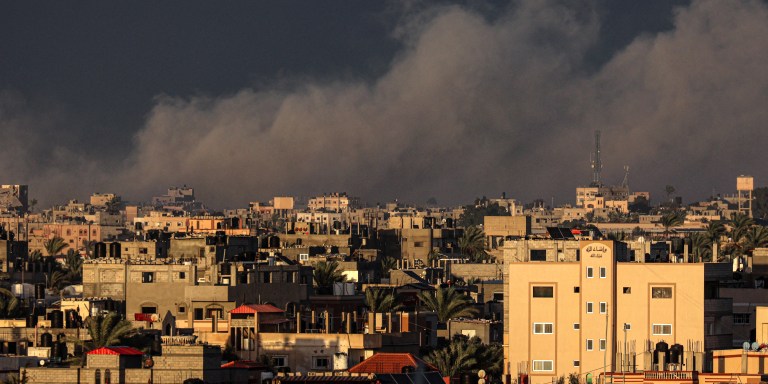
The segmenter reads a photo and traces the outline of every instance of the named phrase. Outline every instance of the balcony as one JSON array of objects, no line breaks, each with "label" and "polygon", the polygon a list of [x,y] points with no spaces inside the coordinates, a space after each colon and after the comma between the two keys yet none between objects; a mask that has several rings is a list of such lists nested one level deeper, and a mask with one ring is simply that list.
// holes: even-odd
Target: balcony
[{"label": "balcony", "polygon": [[697,372],[693,371],[644,371],[644,380],[663,380],[686,381],[693,381],[697,380]]},{"label": "balcony", "polygon": [[715,316],[719,316],[731,314],[733,310],[733,298],[720,298],[718,299],[704,299],[704,309],[705,315]]}]

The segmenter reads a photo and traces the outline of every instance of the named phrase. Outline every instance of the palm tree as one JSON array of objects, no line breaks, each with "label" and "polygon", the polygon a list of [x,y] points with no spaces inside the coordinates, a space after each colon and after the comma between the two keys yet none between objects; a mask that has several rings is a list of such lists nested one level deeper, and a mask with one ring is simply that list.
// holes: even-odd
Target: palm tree
[{"label": "palm tree", "polygon": [[397,268],[397,261],[398,260],[393,257],[389,256],[382,258],[381,263],[382,275],[385,276],[389,277],[391,271]]},{"label": "palm tree", "polygon": [[690,236],[691,242],[691,250],[695,261],[711,261],[712,255],[712,243],[710,238],[708,234],[704,233],[695,233]]},{"label": "palm tree", "polygon": [[458,243],[459,248],[462,254],[466,255],[471,261],[476,262],[485,260],[487,258],[487,254],[485,250],[485,236],[483,230],[476,226],[470,226],[465,229],[463,235],[459,238]]},{"label": "palm tree", "polygon": [[4,288],[0,288],[0,318],[10,319],[11,318],[15,318],[21,315],[20,300],[8,290]]},{"label": "palm tree", "polygon": [[440,259],[442,255],[440,253],[438,249],[433,248],[429,253],[427,257],[429,266],[431,267],[433,266],[437,266],[438,262]]},{"label": "palm tree", "polygon": [[670,232],[670,228],[681,226],[684,222],[684,216],[675,210],[674,212],[670,212],[665,214],[661,217],[659,222],[665,229],[664,233],[667,238]]},{"label": "palm tree", "polygon": [[755,248],[760,248],[768,246],[768,228],[761,226],[755,226],[750,228],[746,233],[744,244],[745,252],[751,254]]},{"label": "palm tree", "polygon": [[726,233],[726,229],[722,221],[715,221],[709,222],[706,228],[706,235],[708,239],[709,239],[711,243],[719,242],[722,236]]},{"label": "palm tree", "polygon": [[85,323],[86,328],[90,337],[90,341],[84,341],[78,338],[68,340],[83,348],[83,353],[99,348],[126,344],[131,337],[135,336],[137,332],[129,321],[123,319],[115,312],[109,312],[107,313],[89,317]]},{"label": "palm tree", "polygon": [[338,262],[334,261],[329,262],[321,261],[314,265],[313,279],[318,289],[319,293],[324,292],[327,294],[331,293],[333,288],[333,284],[339,282],[344,282],[346,279],[343,274],[343,270],[339,268]]},{"label": "palm tree", "polygon": [[65,261],[68,271],[68,277],[74,280],[78,280],[82,278],[82,272],[83,260],[81,256],[77,252],[72,249],[69,249],[65,257]]},{"label": "palm tree", "polygon": [[747,215],[740,213],[735,213],[731,218],[728,223],[730,227],[730,236],[732,241],[737,243],[741,241],[746,235],[748,231],[755,223],[753,219]]},{"label": "palm tree", "polygon": [[49,256],[55,256],[59,255],[64,248],[68,247],[68,244],[60,237],[56,236],[44,242],[44,247]]},{"label": "palm tree", "polygon": [[445,323],[452,318],[463,317],[470,317],[475,315],[479,312],[473,305],[472,299],[467,296],[460,293],[452,287],[441,288],[436,291],[434,295],[429,292],[421,292],[420,297],[421,301],[426,309],[437,313],[439,323]]},{"label": "palm tree", "polygon": [[367,307],[374,313],[385,313],[396,312],[404,307],[393,290],[381,288],[372,288],[368,287],[365,292],[365,302]]},{"label": "palm tree", "polygon": [[433,364],[440,372],[445,377],[455,377],[461,373],[469,370],[476,366],[478,362],[476,358],[476,350],[475,346],[459,338],[454,338],[446,348],[433,351],[430,355],[426,357],[426,361]]},{"label": "palm tree", "polygon": [[65,286],[69,284],[70,280],[68,274],[62,271],[54,271],[50,276],[48,283],[48,288],[52,290],[57,293]]}]

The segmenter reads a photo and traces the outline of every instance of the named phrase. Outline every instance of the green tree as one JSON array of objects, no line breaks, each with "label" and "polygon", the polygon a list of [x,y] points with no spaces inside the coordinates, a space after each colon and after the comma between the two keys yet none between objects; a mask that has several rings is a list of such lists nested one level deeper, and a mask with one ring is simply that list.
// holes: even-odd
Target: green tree
[{"label": "green tree", "polygon": [[744,246],[745,252],[751,255],[753,250],[756,248],[762,248],[768,246],[768,228],[761,226],[754,226],[748,230],[744,239]]},{"label": "green tree", "polygon": [[740,242],[744,238],[751,227],[755,224],[754,220],[747,215],[741,213],[737,213],[732,216],[730,221],[729,219],[728,226],[730,227],[729,234],[733,242]]},{"label": "green tree", "polygon": [[379,288],[374,288],[368,287],[365,292],[365,302],[370,311],[377,313],[384,313],[395,312],[401,310],[403,306],[393,289]]},{"label": "green tree", "polygon": [[421,302],[425,308],[436,313],[438,318],[439,322],[444,323],[453,318],[462,317],[472,317],[477,315],[478,311],[474,306],[473,300],[469,297],[457,291],[452,287],[437,289],[434,294],[430,292],[422,292],[420,295]]},{"label": "green tree", "polygon": [[75,281],[82,280],[82,272],[83,260],[81,256],[75,250],[69,249],[65,257],[65,262],[68,273],[67,277],[71,280]]},{"label": "green tree", "polygon": [[676,211],[672,211],[674,212],[669,212],[663,215],[660,219],[659,223],[664,227],[664,231],[665,237],[668,237],[670,232],[670,228],[681,226],[684,222],[684,216],[680,213]]},{"label": "green tree", "polygon": [[63,250],[69,246],[61,237],[56,236],[44,242],[44,248],[49,256],[56,256],[60,254]]},{"label": "green tree", "polygon": [[104,347],[129,344],[131,339],[137,335],[137,330],[133,328],[129,321],[121,318],[116,312],[110,312],[89,317],[84,324],[91,340],[84,341],[77,338],[73,338],[69,340],[82,348],[84,354],[92,350]]},{"label": "green tree", "polygon": [[468,205],[464,207],[464,211],[458,220],[458,226],[465,227],[483,225],[485,216],[510,216],[510,213],[506,209],[501,207],[496,203],[488,203],[487,199],[478,199],[474,205]]},{"label": "green tree", "polygon": [[22,314],[21,302],[19,300],[12,292],[4,288],[0,288],[0,318],[8,319],[20,317]]},{"label": "green tree", "polygon": [[753,217],[763,219],[768,219],[768,187],[759,187],[761,188],[756,188],[753,192],[754,201],[753,202]]},{"label": "green tree", "polygon": [[691,252],[693,257],[695,261],[712,261],[712,241],[709,236],[705,233],[695,233],[690,236],[691,242]]},{"label": "green tree", "polygon": [[444,348],[433,351],[425,360],[434,365],[444,377],[455,377],[474,368],[478,363],[475,356],[476,352],[474,346],[460,339],[453,339],[449,345]]},{"label": "green tree", "polygon": [[57,270],[52,272],[48,280],[48,288],[52,290],[53,292],[58,293],[62,288],[71,283],[68,273],[61,271]]},{"label": "green tree", "polygon": [[676,191],[675,187],[671,185],[666,185],[665,188],[665,192],[667,195],[667,200],[671,202],[671,197]]},{"label": "green tree", "polygon": [[485,249],[485,234],[478,226],[471,226],[466,228],[465,229],[463,235],[459,238],[458,243],[459,248],[462,254],[468,257],[473,262],[481,262],[488,259],[488,255]]},{"label": "green tree", "polygon": [[329,262],[321,261],[314,265],[313,279],[318,290],[318,293],[327,294],[332,293],[334,283],[345,281],[345,277],[343,274],[343,270],[339,268],[338,262],[334,261]]},{"label": "green tree", "polygon": [[381,265],[382,275],[388,277],[390,276],[391,271],[397,268],[397,261],[394,257],[388,256],[381,259]]}]

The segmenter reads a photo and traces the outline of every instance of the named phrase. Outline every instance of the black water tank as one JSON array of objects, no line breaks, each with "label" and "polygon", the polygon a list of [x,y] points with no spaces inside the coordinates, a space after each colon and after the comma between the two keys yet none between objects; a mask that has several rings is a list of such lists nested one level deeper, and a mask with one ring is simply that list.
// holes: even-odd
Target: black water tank
[{"label": "black water tank", "polygon": [[63,360],[67,360],[68,350],[66,342],[62,341],[59,342],[55,344],[59,346],[59,350],[57,356],[61,358]]},{"label": "black water tank", "polygon": [[103,242],[97,242],[94,246],[94,256],[97,258],[106,258],[107,256],[107,245]]},{"label": "black water tank", "polygon": [[64,325],[63,320],[63,314],[61,310],[53,310],[47,316],[48,320],[50,320],[52,329],[53,328],[63,328]]},{"label": "black water tank", "polygon": [[117,259],[121,258],[121,246],[119,242],[113,242],[109,244],[110,256]]},{"label": "black water tank", "polygon": [[42,347],[51,347],[53,343],[53,336],[49,333],[43,333],[40,337],[40,343]]},{"label": "black water tank", "polygon": [[41,283],[37,283],[39,284],[35,284],[35,298],[36,300],[45,299],[45,284]]},{"label": "black water tank", "polygon": [[683,357],[684,347],[680,344],[675,344],[670,347],[670,357],[669,359],[671,364],[682,364],[683,362]]},{"label": "black water tank", "polygon": [[[656,344],[655,348],[654,359],[654,364],[661,364],[661,363],[665,364],[665,365],[669,363],[669,346],[666,342],[662,341],[661,341]],[[663,362],[659,362],[658,357],[659,352],[664,354],[664,360]]]},{"label": "black water tank", "polygon": [[231,264],[229,263],[221,263],[220,266],[220,274],[223,275],[231,275]]}]

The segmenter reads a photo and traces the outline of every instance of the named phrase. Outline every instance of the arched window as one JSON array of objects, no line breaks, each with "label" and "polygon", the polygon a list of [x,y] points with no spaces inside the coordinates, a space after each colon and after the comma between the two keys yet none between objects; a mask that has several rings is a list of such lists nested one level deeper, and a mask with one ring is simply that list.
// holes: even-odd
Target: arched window
[{"label": "arched window", "polygon": [[107,384],[111,384],[111,373],[110,369],[105,369],[104,379],[104,383]]},{"label": "arched window", "polygon": [[100,369],[96,369],[94,375],[95,373],[95,377],[94,382],[96,384],[101,384],[101,373]]}]

